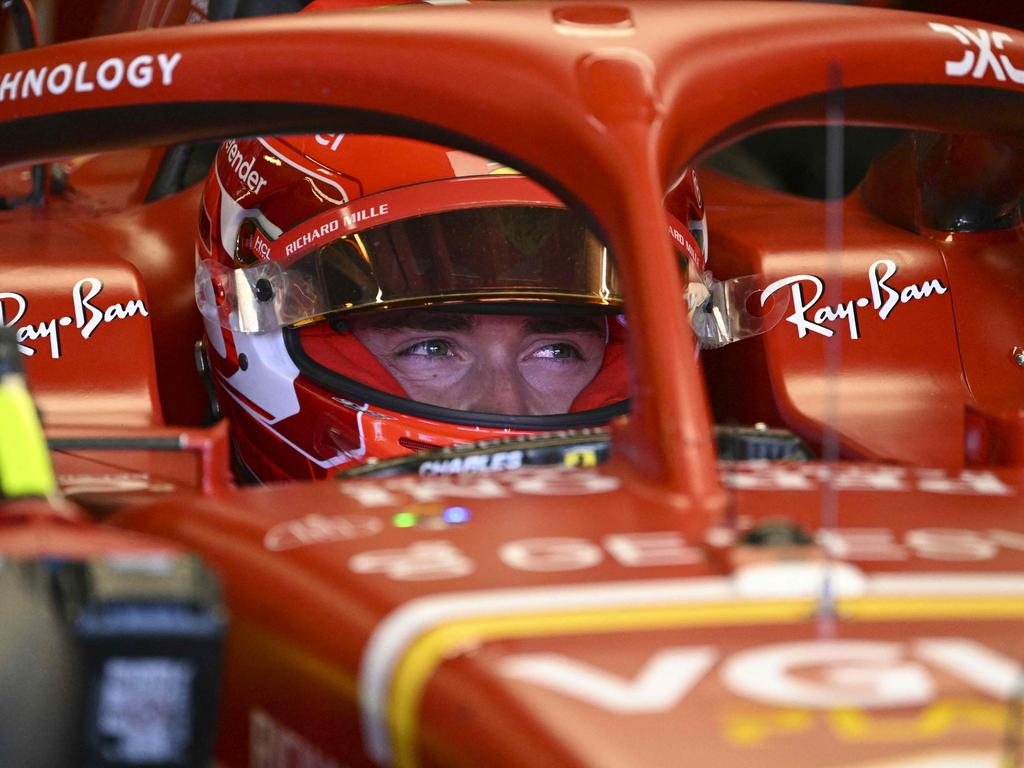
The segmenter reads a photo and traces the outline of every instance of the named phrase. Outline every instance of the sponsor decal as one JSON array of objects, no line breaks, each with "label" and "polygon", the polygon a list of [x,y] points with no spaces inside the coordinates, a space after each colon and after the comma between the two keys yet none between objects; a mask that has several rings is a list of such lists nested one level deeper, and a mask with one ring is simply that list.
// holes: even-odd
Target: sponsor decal
[{"label": "sponsor decal", "polygon": [[[875,711],[853,708],[839,708],[822,712],[805,708],[740,708],[725,715],[722,724],[723,735],[730,742],[742,747],[758,747],[775,738],[810,732],[822,725],[836,738],[848,742],[888,743],[927,742],[957,733],[967,731],[1003,734],[1007,726],[1007,704],[963,697],[940,699],[911,713]],[[940,762],[933,752],[923,758],[893,758],[892,762],[870,763],[870,768],[997,768],[1002,764],[994,758],[987,762],[983,753],[958,753]]]},{"label": "sponsor decal", "polygon": [[243,184],[252,192],[259,193],[267,181],[260,173],[253,168],[256,158],[251,156],[244,155],[239,148],[235,140],[230,140],[227,144],[227,155],[229,164],[232,170]]},{"label": "sponsor decal", "polygon": [[395,581],[421,581],[456,578],[468,575],[475,570],[475,562],[448,541],[419,541],[403,549],[380,550],[362,553],[349,559],[349,567],[353,572],[367,574],[380,573]]},{"label": "sponsor decal", "polygon": [[608,493],[620,487],[620,481],[616,476],[602,474],[594,470],[552,467],[524,469],[510,475],[497,474],[484,477],[477,476],[399,477],[378,480],[350,480],[339,484],[339,491],[366,507],[398,506],[413,503],[439,502],[449,498],[471,499],[508,498],[517,494],[548,496],[570,496]]},{"label": "sponsor decal", "polygon": [[336,218],[302,232],[284,246],[284,256],[300,255],[310,246],[316,246],[324,244],[318,241],[335,232],[339,232],[342,227],[348,232],[355,230],[362,222],[389,215],[390,207],[388,202],[349,212],[345,208],[340,211],[340,220]]},{"label": "sponsor decal", "polygon": [[[612,534],[604,537],[600,544],[578,537],[549,537],[513,540],[501,545],[497,553],[502,563],[513,570],[528,572],[563,572],[589,569],[604,561],[606,554],[623,567],[655,567],[693,565],[703,562],[703,556],[698,548],[687,545],[684,538],[675,531]],[[349,560],[349,568],[356,573],[378,573],[396,581],[418,581],[456,578],[469,575],[477,569],[475,561],[449,541],[439,540],[414,542],[410,547],[362,552]]]},{"label": "sponsor decal", "polygon": [[83,61],[75,63],[65,62],[55,65],[4,72],[0,78],[0,102],[44,96],[59,96],[68,92],[83,93],[91,92],[97,89],[111,91],[126,85],[138,89],[148,88],[156,83],[166,86],[172,85],[175,69],[182,59],[181,52],[170,53],[144,54],[128,60],[115,56],[98,63]]},{"label": "sponsor decal", "polygon": [[722,464],[722,480],[727,487],[739,490],[814,490],[823,484],[827,484],[839,491],[881,491],[896,492],[917,491],[940,494],[975,496],[1009,496],[1015,493],[1014,488],[1006,484],[991,472],[982,470],[965,470],[953,473],[938,469],[875,465],[782,465],[766,461],[752,461]]},{"label": "sponsor decal", "polygon": [[57,476],[58,484],[64,494],[69,496],[78,494],[93,493],[117,493],[141,491],[159,493],[167,493],[176,489],[172,483],[154,481],[148,473],[109,473],[107,474],[61,474]]},{"label": "sponsor decal", "polygon": [[966,48],[961,59],[947,60],[945,64],[945,71],[948,76],[981,79],[991,70],[993,76],[1000,82],[1005,82],[1008,78],[1017,84],[1024,84],[1024,70],[1016,68],[1005,53],[1001,53],[997,56],[995,51],[1003,51],[1007,43],[1013,42],[1009,34],[1002,31],[979,28],[971,29],[966,26],[932,22],[928,26],[935,32],[953,37]]},{"label": "sponsor decal", "polygon": [[263,260],[269,260],[271,252],[270,242],[257,223],[256,228],[253,232],[250,244],[250,249],[255,256]]},{"label": "sponsor decal", "polygon": [[1021,553],[1024,549],[1024,534],[1004,529],[975,530],[937,527],[910,529],[900,537],[890,529],[878,527],[841,527],[820,530],[816,536],[816,542],[831,556],[838,559],[862,562],[875,561],[906,561],[914,558],[950,562],[975,562],[992,560],[1001,555],[1001,550]]},{"label": "sponsor decal", "polygon": [[702,261],[702,256],[690,240],[685,237],[680,230],[670,224],[668,230],[671,238],[686,254],[691,261],[698,264]]},{"label": "sponsor decal", "polygon": [[[623,676],[565,654],[510,654],[502,666],[506,676],[548,688],[599,708],[623,714],[665,711],[676,706],[714,672],[728,691],[754,705],[837,713],[854,709],[909,714],[900,708],[926,706],[955,686],[972,700],[994,699],[1004,702],[1018,699],[1019,660],[968,636],[933,636],[914,629],[912,622],[988,619],[1020,620],[1024,579],[1011,573],[866,573],[861,595],[838,600],[839,612],[848,611],[850,623],[902,622],[907,640],[890,643],[852,638],[808,640],[750,646],[730,652],[715,645],[667,645],[656,650],[634,674]],[[483,643],[521,637],[676,629],[675,637],[683,636],[686,628],[808,622],[821,595],[781,600],[765,594],[751,600],[739,593],[732,578],[702,578],[617,581],[427,594],[398,606],[376,627],[364,647],[359,673],[359,699],[366,752],[378,763],[409,767],[418,766],[419,726],[423,691],[437,667],[447,659]]]},{"label": "sponsor decal", "polygon": [[[870,710],[921,707],[934,701],[938,687],[933,671],[952,677],[979,694],[1006,701],[1018,696],[1019,662],[971,639],[952,637],[917,639],[907,643],[866,640],[810,640],[759,646],[738,651],[721,662],[718,677],[733,695],[758,704],[821,711],[840,709]],[[631,680],[566,655],[553,653],[518,654],[504,658],[499,668],[506,677],[526,681],[615,714],[652,714],[674,710],[719,661],[720,650],[709,646],[667,647],[655,653]]]},{"label": "sponsor decal", "polygon": [[[952,528],[917,528],[901,533],[880,527],[827,528],[816,532],[815,542],[834,562],[827,566],[819,562],[764,562],[736,571],[734,587],[744,596],[781,598],[820,592],[826,574],[834,594],[855,595],[863,592],[863,577],[855,563],[925,561],[968,563],[992,561],[1013,552],[1019,558],[1024,549],[1024,534],[1004,529],[975,530]],[[574,536],[538,537],[506,541],[497,547],[497,558],[505,567],[518,572],[548,573],[582,571],[607,563],[626,569],[700,565],[706,558],[701,548],[676,531],[612,533],[597,540]],[[468,575],[476,570],[476,561],[449,540],[419,541],[405,548],[361,552],[350,559],[349,567],[357,573],[380,573],[396,581],[446,579]]]},{"label": "sponsor decal", "polygon": [[[767,461],[722,463],[722,481],[728,488],[741,490],[817,491],[825,483],[840,491],[922,492],[945,495],[978,496],[1012,496],[1017,491],[988,470],[965,470],[953,473],[944,470],[883,465],[860,465],[780,464]],[[520,494],[533,495],[581,496],[613,492],[621,486],[620,479],[595,469],[560,467],[523,468],[515,473],[480,476],[443,476],[397,477],[378,480],[351,480],[339,484],[339,491],[367,508],[400,506],[415,503],[441,502],[450,499],[505,499]],[[572,459],[585,467],[589,458],[583,455]]]},{"label": "sponsor decal", "polygon": [[337,134],[316,134],[314,138],[317,143],[323,146],[327,146],[332,151],[336,151],[346,134],[342,133]]},{"label": "sponsor decal", "polygon": [[301,234],[285,246],[285,255],[290,256],[299,251],[299,249],[314,243],[332,233],[337,232],[340,228],[340,222],[336,219]]},{"label": "sponsor decal", "polygon": [[418,469],[420,476],[430,476],[496,472],[518,469],[523,465],[523,451],[518,450],[484,455],[477,455],[425,461]]},{"label": "sponsor decal", "polygon": [[385,524],[379,518],[362,515],[341,515],[331,516],[311,514],[299,519],[286,521],[271,528],[264,536],[264,547],[271,551],[284,551],[314,544],[341,541],[347,541],[371,536],[383,530]]},{"label": "sponsor decal", "polygon": [[[859,310],[870,308],[876,312],[881,320],[886,320],[898,306],[935,295],[945,294],[948,289],[939,279],[928,280],[919,285],[912,283],[902,288],[890,286],[889,281],[898,271],[896,263],[888,259],[882,259],[873,263],[868,270],[869,295],[830,306],[815,308],[825,292],[825,283],[821,278],[808,274],[801,274],[774,281],[764,289],[760,300],[762,307],[775,292],[787,288],[791,290],[794,311],[785,319],[797,327],[799,338],[804,338],[810,332],[830,338],[836,331],[823,324],[847,321],[850,339],[860,339]],[[809,288],[812,294],[808,301],[804,288]],[[807,316],[813,310],[813,320]]]},{"label": "sponsor decal", "polygon": [[342,218],[345,227],[350,230],[356,227],[357,224],[370,219],[385,216],[390,212],[388,203],[383,203],[376,206],[371,206],[365,209],[343,214]]},{"label": "sponsor decal", "polygon": [[277,721],[261,709],[254,709],[250,711],[249,724],[249,768],[331,768],[344,768],[344,764],[325,754],[318,748],[302,736]]},{"label": "sponsor decal", "polygon": [[39,350],[37,342],[48,344],[50,357],[58,360],[62,355],[62,329],[75,329],[86,341],[103,325],[137,316],[148,317],[149,313],[142,299],[134,299],[124,303],[112,303],[103,307],[97,300],[103,289],[103,281],[94,277],[86,277],[75,283],[71,292],[72,305],[70,314],[34,323],[20,324],[28,309],[28,300],[23,294],[12,292],[0,292],[0,327],[15,328],[19,351],[24,355],[33,357]]},{"label": "sponsor decal", "polygon": [[[670,214],[669,217],[668,231],[670,238],[677,247],[698,270],[703,270],[706,265],[705,255],[695,237],[690,230]],[[700,221],[692,221],[690,226],[697,225],[703,230],[704,222]]]},{"label": "sponsor decal", "polygon": [[606,555],[623,567],[653,567],[693,565],[703,562],[704,558],[699,549],[689,546],[681,534],[671,531],[624,533],[607,535],[599,543],[578,537],[544,537],[514,540],[501,545],[498,551],[499,559],[508,567],[518,571],[537,572],[562,572],[588,569],[603,562]]}]

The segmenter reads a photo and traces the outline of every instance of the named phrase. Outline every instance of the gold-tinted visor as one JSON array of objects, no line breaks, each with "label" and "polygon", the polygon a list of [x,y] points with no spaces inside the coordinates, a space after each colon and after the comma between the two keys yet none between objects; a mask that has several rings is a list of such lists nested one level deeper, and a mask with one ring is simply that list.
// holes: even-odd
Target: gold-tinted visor
[{"label": "gold-tinted visor", "polygon": [[620,285],[607,249],[575,213],[565,208],[530,205],[489,205],[410,217],[339,235],[340,224],[332,231],[329,223],[311,231],[321,243],[291,259],[258,261],[236,270],[210,259],[201,264],[196,280],[197,300],[202,313],[233,331],[258,333],[312,321],[335,312],[474,301],[546,300],[608,306],[621,305]]}]

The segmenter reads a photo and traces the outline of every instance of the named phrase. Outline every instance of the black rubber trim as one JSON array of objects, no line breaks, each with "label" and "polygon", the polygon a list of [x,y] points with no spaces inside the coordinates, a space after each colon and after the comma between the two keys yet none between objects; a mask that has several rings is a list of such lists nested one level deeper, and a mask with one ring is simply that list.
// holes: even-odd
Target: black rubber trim
[{"label": "black rubber trim", "polygon": [[[562,432],[494,439],[418,452],[388,459],[364,463],[338,472],[334,477],[341,479],[356,477],[384,477],[421,472],[424,465],[458,459],[512,453],[520,454],[521,467],[550,466],[581,466],[575,463],[567,463],[569,451],[583,450],[591,453],[596,464],[604,464],[610,456],[610,433],[606,427],[568,432]],[[449,471],[431,472],[430,475],[453,476],[478,473],[482,470],[465,470],[453,468]],[[483,469],[484,472],[509,471],[504,469]]]},{"label": "black rubber trim", "polygon": [[51,438],[47,440],[48,446],[51,450],[62,451],[87,450],[142,450],[165,451],[183,451],[184,447],[180,436],[172,437],[87,437]]},{"label": "black rubber trim", "polygon": [[543,431],[564,430],[606,425],[613,417],[628,413],[630,405],[629,399],[608,406],[570,414],[535,416],[498,414],[455,410],[421,403],[405,398],[387,394],[337,373],[313,360],[302,347],[297,328],[284,328],[283,332],[286,349],[299,370],[320,386],[354,401],[420,418],[458,425]]},{"label": "black rubber trim", "polygon": [[[586,452],[598,465],[606,462],[611,454],[610,432],[606,427],[576,431],[493,439],[418,452],[389,459],[373,460],[337,472],[338,479],[398,476],[403,474],[420,473],[431,476],[456,476],[514,470],[503,468],[491,468],[486,464],[465,468],[452,460],[512,453],[518,454],[519,462],[515,468],[542,466],[592,466],[572,459],[571,453]],[[718,460],[725,462],[770,461],[804,461],[814,459],[813,455],[800,438],[787,430],[758,427],[716,425],[714,429]],[[423,468],[433,464],[443,465],[424,472]]]}]

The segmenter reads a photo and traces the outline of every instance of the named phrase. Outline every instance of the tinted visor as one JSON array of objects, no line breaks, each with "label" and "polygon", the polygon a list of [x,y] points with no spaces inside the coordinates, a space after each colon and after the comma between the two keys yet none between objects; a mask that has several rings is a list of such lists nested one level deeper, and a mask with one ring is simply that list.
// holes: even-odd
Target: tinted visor
[{"label": "tinted visor", "polygon": [[338,234],[338,219],[311,231],[321,243],[292,259],[264,260],[236,270],[209,259],[200,266],[196,287],[199,310],[230,330],[257,333],[315,320],[333,312],[374,308],[383,309],[467,301],[547,300],[608,306],[621,305],[619,281],[606,248],[575,213],[564,208],[520,205],[495,205],[434,213],[393,221],[355,232]]}]

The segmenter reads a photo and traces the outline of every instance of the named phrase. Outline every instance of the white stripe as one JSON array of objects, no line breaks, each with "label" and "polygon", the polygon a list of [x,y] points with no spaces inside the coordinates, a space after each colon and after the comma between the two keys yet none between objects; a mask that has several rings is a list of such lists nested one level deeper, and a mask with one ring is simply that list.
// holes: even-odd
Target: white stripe
[{"label": "white stripe", "polygon": [[857,763],[858,768],[998,768],[1005,764],[1000,756],[991,750],[985,751],[969,751],[960,751],[910,756],[901,756],[886,758],[868,763]]},{"label": "white stripe", "polygon": [[339,205],[348,202],[349,199],[344,189],[336,182],[309,169],[298,164],[280,153],[276,150],[263,139],[258,137],[257,140],[270,152],[292,167],[305,173],[330,185],[336,189],[341,196],[340,200],[335,200],[331,198],[326,198],[329,202]]},{"label": "white stripe", "polygon": [[871,594],[890,596],[944,596],[948,597],[977,596],[995,597],[1004,596],[1024,596],[1024,576],[1019,574],[994,572],[994,573],[961,574],[935,573],[910,573],[876,574],[869,578],[869,590]]},{"label": "white stripe", "polygon": [[[730,601],[747,602],[779,599],[771,594],[759,594],[753,599],[740,593],[731,577],[709,577],[693,579],[652,580],[552,586],[523,589],[504,589],[442,594],[418,598],[398,607],[375,628],[364,649],[359,668],[359,701],[364,742],[368,755],[380,765],[391,764],[393,747],[388,720],[388,708],[394,671],[416,640],[432,630],[455,621],[486,616],[509,616],[559,611],[567,613],[599,609],[606,610]],[[1024,576],[1012,573],[961,574],[940,573],[893,573],[867,576],[864,596],[913,597],[926,595],[967,596],[1024,596]],[[792,593],[782,596],[791,600]]]},{"label": "white stripe", "polygon": [[364,456],[366,452],[365,437],[363,429],[363,412],[357,412],[357,423],[360,441],[360,446],[358,450],[347,452],[341,451],[333,458],[326,460],[318,459],[307,452],[301,447],[290,440],[240,398],[228,386],[222,389],[257,421],[280,438],[279,439],[308,460],[324,469],[329,469],[338,465]]}]

